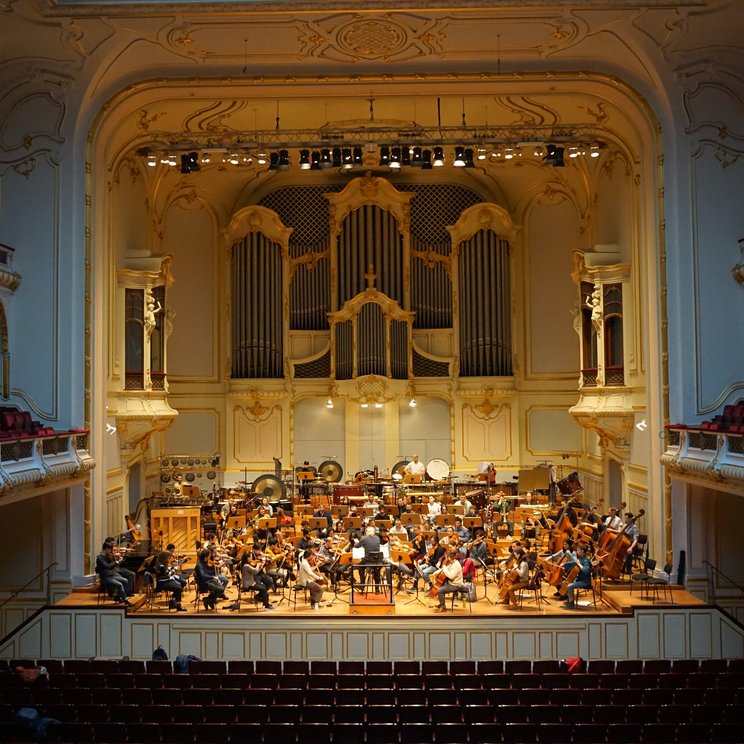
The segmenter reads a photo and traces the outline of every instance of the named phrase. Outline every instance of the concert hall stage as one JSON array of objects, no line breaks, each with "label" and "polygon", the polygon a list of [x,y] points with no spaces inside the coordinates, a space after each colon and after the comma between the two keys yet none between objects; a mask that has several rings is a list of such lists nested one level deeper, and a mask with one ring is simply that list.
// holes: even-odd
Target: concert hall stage
[{"label": "concert hall stage", "polygon": [[343,600],[313,611],[300,596],[296,610],[283,604],[275,611],[265,611],[247,603],[238,611],[196,609],[192,594],[183,594],[187,612],[172,612],[158,600],[151,611],[140,595],[133,609],[125,609],[108,601],[99,604],[96,591],[75,591],[38,614],[0,648],[0,658],[150,658],[153,649],[162,644],[170,657],[186,653],[205,659],[545,659],[581,656],[588,659],[663,658],[731,658],[744,656],[744,629],[718,607],[707,605],[681,589],[673,589],[673,603],[642,599],[636,590],[631,597],[626,584],[604,590],[609,605],[587,606],[585,598],[576,610],[568,610],[551,597],[538,608],[526,599],[522,608],[513,610],[481,599],[466,607],[456,600],[453,611],[437,613],[403,593],[396,595],[395,614],[352,615]]}]

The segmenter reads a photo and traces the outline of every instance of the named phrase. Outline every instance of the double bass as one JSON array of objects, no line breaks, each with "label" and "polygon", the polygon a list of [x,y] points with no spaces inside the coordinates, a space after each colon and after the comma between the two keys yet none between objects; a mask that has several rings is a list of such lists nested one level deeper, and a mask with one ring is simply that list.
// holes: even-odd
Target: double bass
[{"label": "double bass", "polygon": [[625,524],[622,531],[616,535],[607,547],[607,551],[601,557],[604,574],[607,578],[614,579],[618,579],[622,572],[623,566],[627,557],[627,552],[633,542],[627,534],[630,527],[640,518],[645,514],[645,510],[640,509],[638,513]]}]

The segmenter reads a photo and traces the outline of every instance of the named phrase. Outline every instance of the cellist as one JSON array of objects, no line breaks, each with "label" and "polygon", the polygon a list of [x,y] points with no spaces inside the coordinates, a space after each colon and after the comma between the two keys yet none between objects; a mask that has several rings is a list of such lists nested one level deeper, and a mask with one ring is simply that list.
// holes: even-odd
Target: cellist
[{"label": "cellist", "polygon": [[503,578],[503,585],[501,597],[501,601],[513,608],[519,605],[516,592],[528,586],[530,569],[529,562],[527,555],[523,548],[519,547],[514,553],[515,566],[506,573]]},{"label": "cellist", "polygon": [[438,605],[434,611],[440,613],[446,611],[446,595],[463,589],[464,583],[462,568],[461,564],[456,558],[456,551],[449,551],[443,559],[440,574],[442,578],[441,586],[436,591],[436,595],[438,599]]}]

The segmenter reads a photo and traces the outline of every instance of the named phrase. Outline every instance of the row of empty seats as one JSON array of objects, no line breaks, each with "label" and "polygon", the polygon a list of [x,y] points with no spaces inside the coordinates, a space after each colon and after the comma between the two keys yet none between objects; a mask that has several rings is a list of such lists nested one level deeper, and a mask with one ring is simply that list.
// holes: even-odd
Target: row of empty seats
[{"label": "row of empty seats", "polygon": [[[0,742],[28,741],[28,734],[13,717],[20,706],[35,707],[41,715],[60,721],[50,740],[61,742],[226,742],[265,742],[295,744],[306,742],[353,742],[388,744],[454,744],[510,742],[639,742],[740,742],[744,740],[744,660],[600,660],[587,662],[582,672],[567,674],[559,661],[374,661],[364,662],[243,660],[193,662],[188,674],[175,674],[171,661],[113,660],[13,660],[0,663]],[[50,675],[27,685],[14,668],[45,665]]]},{"label": "row of empty seats", "polygon": [[[208,660],[192,661],[189,667],[189,674],[222,674],[226,673],[292,675],[336,674],[343,675],[374,674],[442,674],[553,673],[563,671],[564,663],[557,659],[533,660],[402,660],[398,661],[378,660],[367,661],[291,660],[241,660]],[[744,673],[744,658],[716,659],[585,660],[583,667],[584,672],[601,674],[616,673],[657,673],[729,672]],[[149,673],[173,674],[173,663],[168,660],[108,659],[38,659],[0,659],[0,671],[18,667],[45,666],[50,673],[113,673]]]},{"label": "row of empty seats", "polygon": [[722,414],[716,415],[712,419],[706,420],[697,425],[674,424],[669,428],[684,429],[699,429],[703,431],[739,434],[744,434],[744,400],[740,400],[735,404],[729,404],[724,407]]},{"label": "row of empty seats", "polygon": [[[402,724],[380,723],[363,724],[359,723],[234,723],[230,724],[212,723],[62,723],[49,740],[59,742],[104,742],[108,744],[131,742],[161,744],[201,743],[208,744],[257,744],[261,742],[276,744],[316,744],[320,742],[386,744],[494,744],[502,742],[562,744],[620,742],[628,744],[687,742],[691,744],[742,742],[740,724],[717,723],[712,725],[688,723],[670,724],[574,723],[478,723],[470,724],[448,723],[412,723]],[[0,723],[0,740],[4,742],[27,741],[21,725]]]}]

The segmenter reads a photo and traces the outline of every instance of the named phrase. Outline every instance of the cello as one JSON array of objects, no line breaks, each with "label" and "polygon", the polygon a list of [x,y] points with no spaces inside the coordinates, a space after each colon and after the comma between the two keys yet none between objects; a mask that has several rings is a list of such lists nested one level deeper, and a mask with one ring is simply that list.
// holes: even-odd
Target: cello
[{"label": "cello", "polygon": [[640,509],[637,515],[628,520],[623,529],[609,544],[607,548],[607,552],[601,556],[604,574],[607,578],[614,579],[618,579],[621,575],[623,566],[627,557],[627,552],[630,547],[632,542],[627,533],[632,525],[645,514],[645,509]]}]

